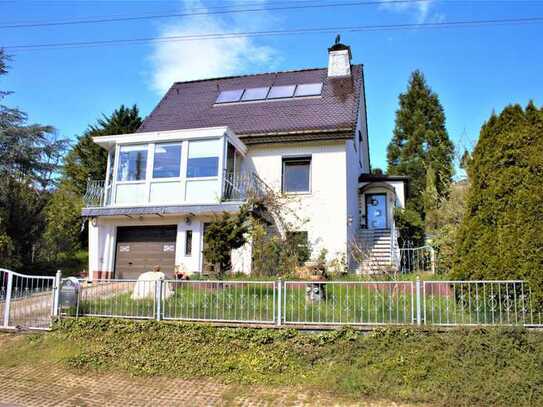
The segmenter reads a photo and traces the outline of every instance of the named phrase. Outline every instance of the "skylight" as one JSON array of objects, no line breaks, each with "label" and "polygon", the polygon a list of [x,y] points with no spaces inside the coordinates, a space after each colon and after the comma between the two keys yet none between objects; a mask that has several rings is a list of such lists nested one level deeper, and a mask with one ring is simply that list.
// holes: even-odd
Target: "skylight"
[{"label": "skylight", "polygon": [[311,84],[303,84],[297,85],[297,86],[294,97],[305,96],[316,96],[321,94],[322,88],[322,83],[313,83]]},{"label": "skylight", "polygon": [[251,88],[245,89],[245,91],[241,100],[244,101],[248,101],[261,100],[266,99],[269,89],[269,87],[259,87],[257,88]]},{"label": "skylight", "polygon": [[269,87],[261,87],[241,89],[221,91],[215,103],[220,104],[239,102],[260,101],[275,99],[284,99],[311,96],[321,96],[323,84],[321,83],[306,83],[308,84],[288,85],[281,85]]},{"label": "skylight", "polygon": [[216,103],[221,103],[238,102],[240,99],[243,93],[244,89],[240,89],[236,90],[229,90],[221,91],[216,101]]},{"label": "skylight", "polygon": [[288,85],[284,86],[273,86],[270,91],[268,95],[268,99],[283,98],[289,98],[293,96],[296,86],[297,85]]}]

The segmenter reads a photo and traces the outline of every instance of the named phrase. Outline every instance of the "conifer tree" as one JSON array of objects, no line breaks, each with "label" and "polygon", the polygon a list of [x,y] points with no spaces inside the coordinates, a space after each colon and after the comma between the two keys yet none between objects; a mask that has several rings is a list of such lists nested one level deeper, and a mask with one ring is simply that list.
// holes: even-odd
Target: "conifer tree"
[{"label": "conifer tree", "polygon": [[[52,126],[28,123],[28,116],[21,110],[9,107],[0,103],[0,262],[3,266],[16,269],[29,266],[35,261],[36,244],[44,229],[43,208],[47,203],[50,191],[56,183],[60,162],[68,142],[57,137]],[[7,62],[8,58],[2,49],[0,49],[0,76],[7,74]],[[0,90],[0,101],[12,92]]]},{"label": "conifer tree", "polygon": [[[417,70],[413,72],[410,78],[407,91],[399,96],[399,108],[396,113],[395,127],[392,140],[388,146],[387,153],[388,175],[405,175],[410,177],[407,199],[407,210],[416,212],[421,220],[425,219],[426,207],[433,207],[437,204],[428,202],[430,195],[424,193],[427,188],[435,189],[435,200],[446,195],[453,173],[453,159],[454,147],[448,135],[445,125],[445,114],[437,94],[431,90],[426,81],[422,72]],[[433,186],[428,186],[427,177],[429,173],[432,178],[430,182]],[[410,214],[411,218],[416,215]]]},{"label": "conifer tree", "polygon": [[67,155],[64,166],[64,181],[70,184],[74,189],[82,195],[85,191],[88,179],[99,180],[105,179],[105,175],[107,159],[107,152],[102,148],[93,142],[92,138],[98,136],[120,134],[133,133],[138,129],[142,122],[137,106],[127,107],[121,105],[118,109],[114,110],[110,116],[102,115],[95,125],[90,125],[86,131],[79,137],[77,142]]},{"label": "conifer tree", "polygon": [[465,216],[461,225],[456,244],[456,256],[453,268],[453,276],[460,279],[523,279],[529,281],[531,289],[539,304],[543,306],[543,156],[543,108],[538,108],[532,102],[524,109],[518,105],[507,106],[499,115],[493,115],[482,127],[479,138],[468,166],[470,185]]},{"label": "conifer tree", "polygon": [[52,261],[72,256],[77,250],[86,246],[87,235],[86,230],[81,230],[82,220],[80,215],[83,204],[83,197],[88,179],[99,180],[104,180],[107,164],[107,152],[95,143],[91,138],[98,136],[117,134],[123,134],[135,132],[142,122],[138,109],[135,105],[129,108],[122,105],[108,116],[104,115],[88,128],[68,153],[64,162],[63,175],[60,185],[53,193],[49,202],[44,211],[47,224],[44,235],[43,248],[43,256]]}]

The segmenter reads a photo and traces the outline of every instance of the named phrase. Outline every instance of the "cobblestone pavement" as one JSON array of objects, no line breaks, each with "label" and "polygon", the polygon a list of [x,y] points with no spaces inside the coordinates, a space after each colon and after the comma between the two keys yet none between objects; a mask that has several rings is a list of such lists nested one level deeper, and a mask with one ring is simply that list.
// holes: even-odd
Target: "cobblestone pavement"
[{"label": "cobblestone pavement", "polygon": [[116,374],[79,373],[54,366],[42,367],[23,366],[0,369],[0,407],[85,406],[198,406],[364,406],[372,407],[399,406],[399,404],[388,402],[361,402],[357,403],[341,401],[329,395],[320,395],[294,387],[274,388],[255,386],[230,386],[207,380],[187,380],[158,377],[149,378],[133,377]]}]

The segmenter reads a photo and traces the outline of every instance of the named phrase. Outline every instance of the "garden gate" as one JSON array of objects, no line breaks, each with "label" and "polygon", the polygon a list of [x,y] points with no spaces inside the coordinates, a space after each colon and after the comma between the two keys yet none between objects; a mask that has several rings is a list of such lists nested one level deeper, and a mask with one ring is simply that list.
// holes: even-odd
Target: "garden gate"
[{"label": "garden gate", "polygon": [[58,290],[60,279],[60,273],[57,277],[47,276],[42,276],[24,275],[5,269],[0,269],[0,320],[3,328],[49,329],[51,323],[52,317],[56,315],[58,297],[56,294]]}]

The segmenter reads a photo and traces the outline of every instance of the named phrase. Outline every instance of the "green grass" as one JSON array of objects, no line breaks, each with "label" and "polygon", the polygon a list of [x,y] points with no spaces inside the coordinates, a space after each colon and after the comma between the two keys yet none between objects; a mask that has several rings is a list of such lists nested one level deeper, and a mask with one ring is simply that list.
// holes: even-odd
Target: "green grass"
[{"label": "green grass", "polygon": [[[284,313],[289,322],[336,323],[349,323],[354,324],[392,322],[400,324],[407,324],[412,322],[414,307],[410,284],[379,284],[359,285],[346,282],[340,284],[326,285],[326,297],[320,301],[308,301],[306,297],[307,284],[295,283],[287,285],[286,296],[282,302]],[[169,319],[262,321],[273,322],[278,300],[271,284],[262,285],[252,284],[230,284],[225,282],[212,284],[200,283],[190,283],[170,284],[174,294],[162,303],[163,318]],[[132,300],[131,291],[105,298],[80,301],[79,315],[128,316],[143,318],[153,318],[155,314],[155,305],[153,300]],[[75,316],[74,309],[68,313]]]},{"label": "green grass", "polygon": [[187,378],[213,378],[222,382],[242,385],[301,386],[305,389],[324,390],[356,401],[362,398],[381,399],[399,402],[418,402],[447,406],[522,406],[543,405],[543,333],[518,329],[462,329],[443,332],[402,328],[378,329],[366,335],[347,329],[322,333],[302,333],[291,330],[216,328],[198,324],[183,324],[148,321],[135,322],[110,319],[81,318],[62,321],[52,333],[26,338],[22,341],[3,343],[0,358],[0,367],[10,363],[28,364],[52,362],[59,363],[71,369],[94,370],[101,372],[118,372],[144,376],[164,376]]},{"label": "green grass", "polygon": [[[282,300],[283,314],[288,322],[298,323],[333,324],[374,324],[385,323],[410,324],[414,321],[416,310],[414,287],[408,282],[398,282],[357,284],[344,281],[339,284],[325,284],[326,297],[320,301],[309,301],[306,297],[307,284],[292,282],[287,284],[287,290],[282,292]],[[174,293],[161,304],[163,319],[234,321],[251,321],[272,322],[277,311],[278,300],[271,284],[237,283],[219,282],[207,283],[194,282],[190,283],[167,283]],[[119,295],[118,286],[112,285],[110,295],[105,293],[102,298],[90,298],[83,297],[78,310],[69,310],[68,315],[123,316],[142,318],[155,318],[156,306],[153,299],[133,300],[131,296],[133,284],[124,286]],[[443,294],[426,301],[427,322],[484,322],[490,319],[490,315],[482,315],[481,311],[461,305],[453,296]]]}]

